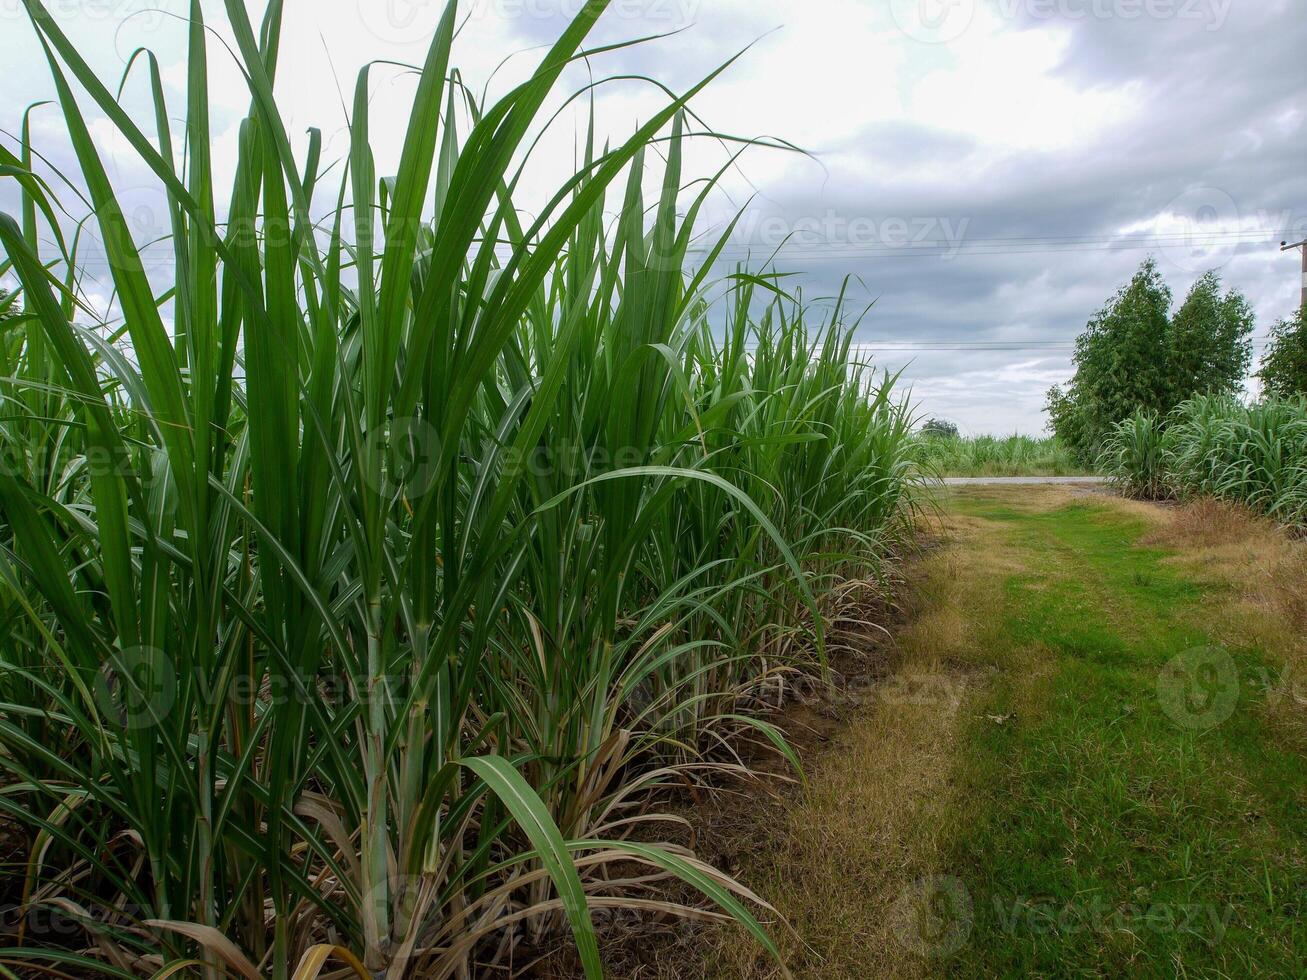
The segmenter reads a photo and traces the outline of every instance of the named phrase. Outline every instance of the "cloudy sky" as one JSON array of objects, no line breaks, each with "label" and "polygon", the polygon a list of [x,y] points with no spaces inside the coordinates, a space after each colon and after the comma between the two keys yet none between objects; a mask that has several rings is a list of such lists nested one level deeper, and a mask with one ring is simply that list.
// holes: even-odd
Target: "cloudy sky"
[{"label": "cloudy sky", "polygon": [[[923,413],[951,418],[969,432],[1041,431],[1044,390],[1070,375],[1070,345],[1088,317],[1153,253],[1179,300],[1202,271],[1215,268],[1257,308],[1259,338],[1298,301],[1298,256],[1279,253],[1283,237],[1307,238],[1307,7],[1302,0],[614,0],[593,40],[604,43],[647,35],[671,35],[595,58],[588,69],[597,78],[629,76],[600,86],[596,110],[601,131],[616,140],[658,109],[665,95],[641,75],[682,91],[742,50],[749,49],[693,105],[705,124],[718,132],[788,141],[807,153],[752,149],[726,178],[703,227],[706,235],[746,208],[727,255],[761,263],[784,241],[776,264],[795,273],[810,301],[833,296],[847,276],[860,306],[873,302],[858,339],[886,368],[903,369]],[[278,91],[293,132],[320,127],[329,159],[345,153],[345,112],[359,67],[371,60],[420,62],[444,0],[288,0]],[[47,5],[104,79],[117,80],[133,50],[146,45],[156,52],[175,115],[179,115],[186,72],[182,0],[47,0]],[[463,0],[467,20],[456,46],[455,63],[492,97],[527,73],[582,0]],[[0,138],[12,147],[26,105],[54,96],[45,61],[18,0],[0,0],[0,76],[5,79]],[[109,126],[88,109],[94,132],[143,239],[162,231],[154,186]],[[398,67],[374,69],[372,126],[380,173],[396,158],[413,84]],[[218,179],[231,172],[237,125],[248,101],[240,75],[215,40],[211,56]],[[579,120],[566,113],[543,138],[530,163],[525,201],[538,201],[570,172]],[[56,109],[32,113],[33,142],[55,166],[70,169],[66,137]],[[695,173],[715,172],[727,152],[719,141],[702,139],[688,158]],[[122,100],[142,120],[149,119],[143,73],[127,83]],[[578,66],[559,87],[565,94],[587,83],[587,68]],[[16,200],[11,183],[0,178],[0,208],[12,211]],[[221,37],[222,4],[204,6]]]}]

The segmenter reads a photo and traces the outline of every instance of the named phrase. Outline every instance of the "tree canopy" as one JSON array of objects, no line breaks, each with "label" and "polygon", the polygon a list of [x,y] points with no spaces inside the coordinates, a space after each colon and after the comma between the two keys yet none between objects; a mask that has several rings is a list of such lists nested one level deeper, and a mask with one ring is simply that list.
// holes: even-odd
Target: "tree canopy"
[{"label": "tree canopy", "polygon": [[1261,365],[1259,376],[1267,392],[1284,397],[1307,394],[1307,307],[1300,307],[1294,316],[1279,321],[1272,329],[1272,339]]},{"label": "tree canopy", "polygon": [[1089,322],[1075,344],[1075,375],[1065,390],[1057,386],[1049,391],[1047,406],[1053,430],[1082,461],[1095,459],[1114,424],[1140,411],[1163,416],[1184,400],[1201,393],[1233,393],[1240,389],[1250,363],[1254,313],[1248,301],[1234,289],[1222,294],[1220,277],[1212,271],[1199,278],[1178,310],[1172,315],[1172,294],[1153,259],[1147,259],[1133,277]]},{"label": "tree canopy", "polygon": [[930,437],[955,438],[960,434],[957,424],[945,419],[935,417],[926,421],[921,430],[922,434]]}]

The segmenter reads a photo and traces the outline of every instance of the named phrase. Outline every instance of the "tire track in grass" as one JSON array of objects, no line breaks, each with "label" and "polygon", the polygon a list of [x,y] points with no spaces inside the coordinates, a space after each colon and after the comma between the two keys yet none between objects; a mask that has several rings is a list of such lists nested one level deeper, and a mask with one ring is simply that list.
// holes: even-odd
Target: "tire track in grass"
[{"label": "tire track in grass", "polygon": [[1026,568],[1002,582],[1002,603],[990,612],[983,641],[999,673],[972,702],[945,867],[968,899],[966,940],[925,951],[940,973],[952,976],[1299,976],[1307,969],[1307,939],[1300,921],[1307,895],[1304,759],[1266,723],[1264,699],[1248,681],[1272,666],[1258,644],[1220,646],[1206,623],[1210,596],[1167,560],[1167,551],[1137,545],[1149,527],[1126,508],[1105,502],[1017,502],[1015,495],[990,493],[954,497],[956,511],[986,525],[986,536],[998,535],[1017,549]]}]

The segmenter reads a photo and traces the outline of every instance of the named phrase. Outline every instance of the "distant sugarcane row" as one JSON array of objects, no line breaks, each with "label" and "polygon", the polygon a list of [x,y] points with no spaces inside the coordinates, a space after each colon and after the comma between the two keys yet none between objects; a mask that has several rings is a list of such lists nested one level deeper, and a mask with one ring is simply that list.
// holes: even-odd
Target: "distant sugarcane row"
[{"label": "distant sugarcane row", "polygon": [[1080,476],[1093,472],[1077,460],[1065,445],[1055,436],[1039,438],[1017,434],[1005,437],[985,436],[966,437],[954,434],[937,434],[937,430],[929,422],[921,432],[921,456],[923,463],[932,475],[948,477]]},{"label": "distant sugarcane row", "polygon": [[1140,411],[1118,424],[1109,436],[1100,466],[1129,494],[1150,499],[1203,495],[1244,504],[1286,525],[1299,529],[1307,528],[1307,401],[1300,397],[1274,397],[1248,406],[1231,397],[1201,396],[1186,401],[1166,418]]},{"label": "distant sugarcane row", "polygon": [[[21,912],[0,964],[68,976],[465,977],[571,933],[587,976],[602,976],[594,919],[609,910],[703,915],[659,898],[658,881],[679,877],[772,951],[752,894],[684,849],[678,820],[649,809],[672,789],[750,773],[728,748],[735,737],[790,751],[763,715],[794,672],[822,670],[826,628],[844,583],[875,579],[912,516],[920,447],[892,381],[853,361],[838,307],[818,326],[773,276],[734,274],[710,304],[708,271],[685,272],[695,217],[713,183],[700,184],[684,210],[684,98],[673,99],[624,144],[588,151],[539,218],[524,228],[513,195],[542,106],[606,4],[589,2],[529,79],[491,107],[477,104],[448,65],[459,14],[451,3],[429,47],[395,178],[378,181],[369,144],[369,73],[360,74],[339,184],[328,188],[318,133],[298,160],[272,94],[283,4],[274,0],[258,26],[239,0],[225,6],[252,97],[231,195],[220,201],[210,151],[206,28],[198,0],[190,6],[187,99],[179,135],[153,58],[136,58],[158,104],[152,128],[128,116],[38,1],[26,5],[44,43],[117,300],[114,321],[83,297],[77,238],[67,237],[26,135],[0,162],[21,191],[21,214],[0,217],[1,271],[19,282],[0,327],[0,813],[24,852],[2,887]],[[151,283],[78,101],[107,117],[154,175],[169,212],[172,282]],[[661,186],[646,202],[647,151],[656,144]]]}]

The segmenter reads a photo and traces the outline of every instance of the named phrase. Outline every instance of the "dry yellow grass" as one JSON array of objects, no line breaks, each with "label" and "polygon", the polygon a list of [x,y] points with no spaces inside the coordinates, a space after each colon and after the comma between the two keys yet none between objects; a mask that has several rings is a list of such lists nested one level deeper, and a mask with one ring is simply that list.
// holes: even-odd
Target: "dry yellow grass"
[{"label": "dry yellow grass", "polygon": [[1229,646],[1256,646],[1283,665],[1278,672],[1256,680],[1268,688],[1264,710],[1282,731],[1307,747],[1307,542],[1291,537],[1271,522],[1238,505],[1202,499],[1176,509],[1167,525],[1146,540],[1178,552],[1169,562],[1182,568],[1187,576],[1213,587],[1208,612],[1209,628]]},{"label": "dry yellow grass", "polygon": [[[772,819],[733,868],[748,885],[771,900],[792,929],[776,931],[785,960],[796,977],[826,980],[929,976],[931,963],[911,955],[900,936],[902,899],[917,881],[934,873],[955,808],[952,778],[970,688],[983,682],[976,610],[997,597],[988,595],[1020,564],[982,520],[951,514],[940,519],[931,530],[949,543],[909,566],[907,588],[911,606],[893,649],[893,673],[862,695],[862,706],[834,738],[806,760],[810,778],[807,792],[768,812]],[[730,928],[711,929],[690,945],[671,949],[633,975],[643,978],[708,977],[724,980],[766,980],[780,975],[779,968]],[[1039,493],[1029,506],[1056,507],[1057,495]],[[965,605],[957,583],[968,582]]]}]

